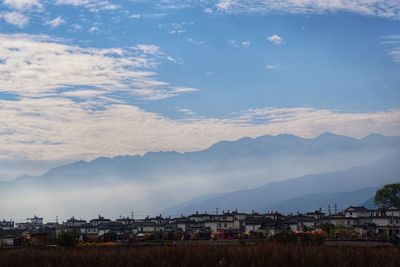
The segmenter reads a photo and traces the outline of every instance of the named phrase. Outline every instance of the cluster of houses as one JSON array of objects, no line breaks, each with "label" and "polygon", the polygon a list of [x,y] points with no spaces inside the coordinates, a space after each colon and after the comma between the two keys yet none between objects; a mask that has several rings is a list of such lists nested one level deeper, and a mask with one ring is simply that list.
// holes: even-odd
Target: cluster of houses
[{"label": "cluster of houses", "polygon": [[351,206],[341,212],[334,214],[326,214],[320,210],[303,214],[296,214],[284,215],[278,212],[256,213],[258,212],[244,213],[236,211],[224,211],[219,214],[199,213],[175,218],[159,216],[136,219],[132,217],[121,217],[115,220],[111,220],[100,216],[89,221],[73,217],[64,222],[50,222],[44,223],[42,218],[35,216],[22,223],[4,220],[0,221],[0,246],[13,246],[32,245],[40,246],[49,245],[61,235],[67,233],[80,242],[106,242],[110,241],[125,242],[133,242],[143,240],[165,240],[234,239],[245,236],[251,238],[261,238],[289,232],[296,233],[330,232],[330,237],[337,238],[340,231],[351,233],[353,238],[370,239],[400,237],[400,208],[392,206],[388,208],[371,210],[364,207]]}]

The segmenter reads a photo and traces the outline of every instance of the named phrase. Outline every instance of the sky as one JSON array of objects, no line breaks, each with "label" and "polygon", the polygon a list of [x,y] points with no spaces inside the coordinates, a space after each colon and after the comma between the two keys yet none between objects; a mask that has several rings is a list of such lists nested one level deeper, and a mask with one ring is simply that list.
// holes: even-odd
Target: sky
[{"label": "sky", "polygon": [[201,150],[220,140],[233,140],[246,136],[288,133],[311,138],[327,131],[360,138],[372,133],[400,136],[400,2],[396,0],[284,0],[280,1],[260,0],[193,0],[181,1],[165,0],[157,1],[135,0],[0,0],[0,126],[0,180],[8,180],[23,174],[37,174],[62,163],[83,159],[90,160],[100,156],[109,156],[143,154],[149,151],[188,151]]}]

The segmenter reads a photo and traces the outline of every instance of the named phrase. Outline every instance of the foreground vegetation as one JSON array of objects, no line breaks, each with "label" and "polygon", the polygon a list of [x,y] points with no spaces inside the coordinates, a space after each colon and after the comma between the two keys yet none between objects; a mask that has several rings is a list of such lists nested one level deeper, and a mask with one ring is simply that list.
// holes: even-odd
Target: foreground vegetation
[{"label": "foreground vegetation", "polygon": [[203,266],[297,266],[322,266],[326,267],[333,266],[377,266],[381,267],[390,266],[397,266],[400,261],[400,247],[331,246],[321,245],[312,245],[308,246],[293,244],[265,243],[267,244],[227,245],[195,245],[173,246],[141,247],[106,247],[86,248],[82,247],[69,249],[53,248],[31,249],[26,248],[20,249],[0,250],[0,266],[4,267],[41,266],[79,267],[88,266],[111,266],[115,267],[138,266],[160,267],[165,266],[188,266],[192,267]]}]

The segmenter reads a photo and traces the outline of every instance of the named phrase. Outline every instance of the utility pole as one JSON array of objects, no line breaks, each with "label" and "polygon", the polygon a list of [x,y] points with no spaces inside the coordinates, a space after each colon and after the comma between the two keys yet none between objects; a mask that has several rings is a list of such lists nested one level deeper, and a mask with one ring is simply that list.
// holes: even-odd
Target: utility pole
[{"label": "utility pole", "polygon": [[134,214],[132,209],[131,214],[131,219],[134,220]]},{"label": "utility pole", "polygon": [[392,242],[393,240],[395,228],[394,225],[393,210],[391,210],[391,222],[392,228],[391,236],[390,238]]},{"label": "utility pole", "polygon": [[335,202],[334,206],[335,218],[335,236],[336,238],[337,228],[337,215],[338,217],[337,212],[337,205]]},{"label": "utility pole", "polygon": [[329,228],[329,235],[331,238],[331,211],[330,204],[328,204],[328,214]]},{"label": "utility pole", "polygon": [[216,207],[216,215],[218,215],[218,211],[219,211],[218,207]]},{"label": "utility pole", "polygon": [[56,221],[55,228],[56,238],[58,238],[58,215],[56,215]]}]

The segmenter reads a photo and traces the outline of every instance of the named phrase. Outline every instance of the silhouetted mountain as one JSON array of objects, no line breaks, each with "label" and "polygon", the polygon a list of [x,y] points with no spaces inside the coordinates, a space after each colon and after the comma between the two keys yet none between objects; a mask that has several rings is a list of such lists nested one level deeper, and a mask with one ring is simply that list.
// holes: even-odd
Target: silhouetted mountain
[{"label": "silhouetted mountain", "polygon": [[179,214],[181,213],[186,214],[198,211],[213,211],[217,206],[220,210],[237,209],[244,211],[249,211],[254,209],[262,212],[271,209],[281,210],[287,212],[311,210],[331,204],[336,203],[342,206],[354,204],[360,204],[373,196],[377,188],[385,183],[400,182],[400,166],[398,157],[394,157],[381,160],[365,166],[352,168],[348,170],[318,175],[310,175],[278,182],[273,182],[261,187],[257,187],[252,189],[229,192],[213,198],[200,202],[197,201],[194,203],[190,201],[180,205],[176,208],[167,209],[164,213]]},{"label": "silhouetted mountain", "polygon": [[360,205],[370,209],[376,209],[378,207],[375,203],[374,198],[374,196],[361,203]]},{"label": "silhouetted mountain", "polygon": [[[73,183],[96,183],[103,179],[116,181],[121,180],[144,180],[148,181],[161,179],[179,174],[183,176],[197,174],[215,178],[218,186],[222,185],[229,180],[231,189],[260,184],[273,180],[280,180],[302,175],[328,172],[347,169],[352,167],[364,165],[384,157],[389,156],[400,151],[400,138],[372,135],[362,139],[358,139],[326,133],[312,139],[304,139],[293,135],[263,136],[255,138],[243,138],[236,141],[225,141],[217,143],[203,151],[185,153],[169,152],[150,152],[142,156],[122,156],[111,158],[101,157],[89,162],[80,161],[53,169],[38,177],[23,177],[16,180],[31,180],[36,182],[41,181],[56,185]],[[217,180],[221,180],[220,185]]]},{"label": "silhouetted mountain", "polygon": [[308,194],[307,195],[267,205],[266,209],[269,210],[279,211],[283,213],[299,212],[303,213],[309,211],[313,211],[321,208],[324,211],[328,212],[328,205],[332,206],[331,207],[331,212],[333,212],[334,203],[335,205],[336,203],[338,211],[342,210],[352,205],[355,206],[364,205],[365,201],[375,195],[376,190],[380,188],[379,186],[377,187],[370,187],[357,190],[353,191],[330,193],[329,192]]}]

